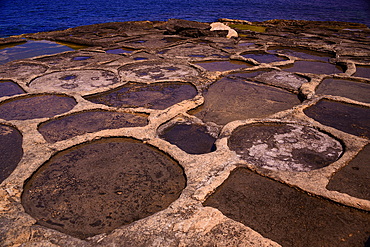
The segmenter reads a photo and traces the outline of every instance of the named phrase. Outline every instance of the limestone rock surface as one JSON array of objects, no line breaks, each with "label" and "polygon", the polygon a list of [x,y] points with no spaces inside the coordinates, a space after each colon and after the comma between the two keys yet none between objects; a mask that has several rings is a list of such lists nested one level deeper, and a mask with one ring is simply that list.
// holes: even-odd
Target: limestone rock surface
[{"label": "limestone rock surface", "polygon": [[0,246],[14,247],[73,246],[93,247],[104,246],[265,246],[365,246],[370,235],[370,207],[367,164],[370,141],[369,113],[370,57],[370,31],[368,27],[354,23],[278,20],[260,22],[226,19],[219,20],[212,32],[210,23],[174,19],[166,21],[115,22],[84,26],[57,31],[28,34],[0,40],[0,44],[16,45],[26,39],[71,42],[76,50],[12,61],[0,65],[0,170],[4,171],[0,177]]}]

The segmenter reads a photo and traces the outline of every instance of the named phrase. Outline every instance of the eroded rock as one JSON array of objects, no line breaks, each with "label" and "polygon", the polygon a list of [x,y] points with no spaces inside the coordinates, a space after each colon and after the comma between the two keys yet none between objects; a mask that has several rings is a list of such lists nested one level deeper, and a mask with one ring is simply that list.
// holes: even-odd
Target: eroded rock
[{"label": "eroded rock", "polygon": [[74,71],[63,71],[51,73],[37,78],[31,81],[29,85],[30,88],[37,89],[44,91],[71,92],[87,92],[101,88],[107,87],[115,84],[119,83],[118,76],[114,73],[110,71],[102,70],[76,70]]},{"label": "eroded rock", "polygon": [[288,171],[303,172],[321,168],[331,164],[337,160],[343,152],[343,148],[339,141],[315,129],[309,127],[290,124],[265,123],[263,124],[252,124],[239,127],[234,130],[228,141],[228,145],[230,149],[236,152],[241,158],[254,165],[268,169]]},{"label": "eroded rock", "polygon": [[222,30],[226,30],[228,31],[227,38],[236,38],[238,37],[238,33],[235,30],[228,26],[222,23],[218,22],[215,22],[210,24],[211,28],[210,30],[213,31]]},{"label": "eroded rock", "polygon": [[161,81],[178,80],[180,79],[185,81],[191,79],[199,75],[198,71],[190,66],[185,64],[174,63],[162,61],[145,61],[143,62],[135,63],[126,65],[119,68],[119,74],[123,80],[140,82],[144,83],[148,83],[157,81]]},{"label": "eroded rock", "polygon": [[199,44],[195,43],[189,43],[178,45],[177,46],[170,49],[166,48],[159,51],[158,54],[167,57],[184,58],[189,60],[202,59],[208,59],[208,60],[212,59],[229,58],[230,55],[226,52],[216,48],[210,46],[202,43]]},{"label": "eroded rock", "polygon": [[297,92],[298,92],[300,88],[303,84],[308,82],[308,80],[300,76],[296,75],[295,74],[283,71],[271,71],[263,73],[262,73],[253,78],[254,80],[268,84],[283,88]]},{"label": "eroded rock", "polygon": [[211,33],[209,24],[186,20],[176,19],[169,19],[165,24],[160,27],[166,30],[165,34],[176,34],[188,37],[192,37],[196,38],[204,36],[208,36]]},{"label": "eroded rock", "polygon": [[47,67],[43,65],[34,63],[24,62],[21,62],[17,63],[9,63],[1,67],[0,68],[0,76],[3,78],[15,78],[21,80],[27,79],[32,76],[36,76],[41,74],[44,73],[47,69]]},{"label": "eroded rock", "polygon": [[35,61],[41,62],[49,66],[55,70],[71,69],[75,69],[98,63],[105,63],[117,60],[123,57],[115,54],[99,52],[77,51],[73,52],[64,53],[36,58]]},{"label": "eroded rock", "polygon": [[146,49],[144,48],[156,49],[168,46],[181,41],[186,40],[185,38],[180,36],[181,35],[156,35],[150,34],[152,35],[141,35],[140,37],[136,37],[122,42],[117,43],[117,46],[121,46],[128,47],[134,49]]},{"label": "eroded rock", "polygon": [[22,135],[18,130],[13,127],[6,125],[0,124],[0,183],[4,181],[12,172],[17,166],[22,157],[23,153],[22,144]]}]

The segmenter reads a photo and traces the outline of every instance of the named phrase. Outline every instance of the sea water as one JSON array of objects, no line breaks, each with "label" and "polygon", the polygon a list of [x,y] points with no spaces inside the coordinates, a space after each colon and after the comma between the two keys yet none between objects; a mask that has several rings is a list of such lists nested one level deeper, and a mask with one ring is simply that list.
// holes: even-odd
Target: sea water
[{"label": "sea water", "polygon": [[262,0],[103,0],[65,0],[61,1],[47,0],[0,0],[0,37],[45,31],[62,30],[67,28],[98,23],[110,22],[146,20],[155,21],[163,21],[175,18],[206,22],[213,22],[220,18],[242,19],[252,21],[262,21],[273,19],[315,20],[328,21],[339,21],[363,23],[370,26],[370,0],[364,0]]}]

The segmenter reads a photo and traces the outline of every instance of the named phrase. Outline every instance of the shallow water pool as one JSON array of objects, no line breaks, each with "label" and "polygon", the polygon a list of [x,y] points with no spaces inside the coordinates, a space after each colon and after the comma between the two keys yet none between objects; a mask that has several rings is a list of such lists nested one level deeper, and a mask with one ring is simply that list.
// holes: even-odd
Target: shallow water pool
[{"label": "shallow water pool", "polygon": [[84,46],[74,44],[60,43],[44,40],[37,41],[33,40],[26,40],[26,38],[24,43],[16,43],[18,44],[0,46],[0,64],[4,64],[11,61],[39,56],[44,55],[48,55],[55,54],[67,51],[71,51],[80,49],[86,47]]}]

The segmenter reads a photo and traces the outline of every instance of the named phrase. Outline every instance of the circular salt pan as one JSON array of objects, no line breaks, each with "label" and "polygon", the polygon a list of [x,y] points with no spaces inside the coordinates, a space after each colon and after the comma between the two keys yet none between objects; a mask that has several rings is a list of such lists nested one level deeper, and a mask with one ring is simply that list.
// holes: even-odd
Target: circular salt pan
[{"label": "circular salt pan", "polygon": [[67,112],[73,108],[77,103],[74,98],[63,95],[44,94],[46,95],[29,95],[25,97],[21,97],[10,99],[5,101],[0,104],[0,118],[7,120],[24,120],[40,118],[47,118],[51,117]]},{"label": "circular salt pan", "polygon": [[310,127],[290,124],[279,124],[269,123],[267,124],[254,124],[242,126],[234,130],[228,141],[228,146],[239,155],[243,159],[252,164],[257,166],[273,170],[277,170],[303,172],[321,168],[326,166],[337,160],[343,151],[341,144],[335,139],[324,133]]},{"label": "circular salt pan", "polygon": [[196,69],[188,65],[184,64],[180,64],[171,62],[155,61],[146,61],[144,62],[136,63],[123,66],[119,69],[119,74],[123,80],[147,83],[159,81],[178,80],[185,81],[197,77],[199,73]]},{"label": "circular salt pan", "polygon": [[26,183],[22,197],[22,203],[27,213],[36,219],[39,224],[80,238],[84,238],[110,231],[125,224],[129,224],[140,219],[151,215],[166,208],[178,198],[185,186],[186,180],[182,169],[179,164],[167,155],[152,147],[141,142],[126,138],[108,138],[86,144],[82,144],[71,148],[57,154],[44,164]]},{"label": "circular salt pan", "polygon": [[101,88],[107,87],[115,84],[119,82],[119,80],[116,74],[112,72],[104,70],[75,70],[69,71],[54,72],[37,78],[31,81],[29,85],[30,88],[39,89],[43,91],[70,92],[86,92],[95,90]]}]

